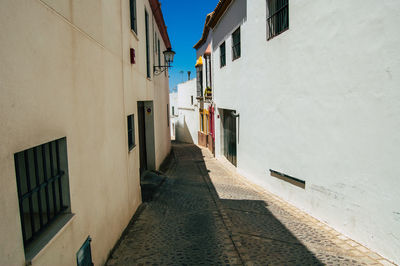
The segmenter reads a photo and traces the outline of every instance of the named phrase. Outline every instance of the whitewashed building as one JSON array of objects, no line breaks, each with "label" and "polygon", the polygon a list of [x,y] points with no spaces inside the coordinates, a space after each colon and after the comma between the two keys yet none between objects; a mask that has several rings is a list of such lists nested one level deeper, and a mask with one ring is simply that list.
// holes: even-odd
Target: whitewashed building
[{"label": "whitewashed building", "polygon": [[400,189],[398,185],[400,170],[398,159],[400,155],[400,30],[400,2],[396,0],[313,1],[263,0],[221,0],[206,24],[210,31],[213,90],[213,103],[216,107],[215,126],[216,157],[228,159],[236,167],[239,173],[344,234],[395,262],[400,264]]},{"label": "whitewashed building", "polygon": [[181,83],[177,85],[177,91],[170,94],[171,104],[171,123],[173,123],[174,132],[171,136],[175,136],[175,140],[181,142],[198,144],[198,130],[199,126],[198,109],[198,104],[196,100],[196,79],[192,79],[185,82]]},{"label": "whitewashed building", "polygon": [[168,119],[169,89],[167,72],[160,74],[156,66],[165,65],[162,53],[171,46],[158,0],[87,0],[2,0],[0,4],[0,140],[0,265],[93,265],[104,265],[108,256],[141,202],[140,171],[157,169],[169,153],[171,148]]}]

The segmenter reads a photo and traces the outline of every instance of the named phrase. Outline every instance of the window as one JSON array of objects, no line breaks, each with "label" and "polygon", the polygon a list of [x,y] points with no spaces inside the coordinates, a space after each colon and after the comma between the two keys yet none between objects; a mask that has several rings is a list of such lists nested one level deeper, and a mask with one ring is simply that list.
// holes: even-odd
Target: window
[{"label": "window", "polygon": [[196,66],[196,70],[197,78],[196,76],[197,88],[197,97],[199,98],[203,97],[203,76],[202,65],[201,65],[197,67]]},{"label": "window", "polygon": [[278,35],[289,28],[289,9],[288,0],[267,0],[267,38],[268,40]]},{"label": "window", "polygon": [[[54,224],[58,224],[62,219],[57,219],[60,217],[67,217],[63,214],[71,214],[70,209],[70,202],[68,172],[67,153],[67,145],[66,138],[62,138],[14,154],[14,158],[19,205],[20,217],[23,240],[25,248],[25,252],[29,253],[31,243],[34,243],[35,249],[40,248],[46,244],[41,241],[35,241],[45,230]],[[46,241],[51,239],[46,236]],[[35,245],[42,245],[39,247]]]},{"label": "window", "polygon": [[193,98],[195,97],[191,96],[191,105],[195,104],[194,103],[194,99]]},{"label": "window", "polygon": [[174,106],[172,106],[172,113],[173,117],[175,114],[174,110]]},{"label": "window", "polygon": [[225,42],[223,42],[220,46],[220,66],[221,68],[225,66],[226,64],[226,51]]},{"label": "window", "polygon": [[131,28],[137,35],[137,25],[136,8],[136,0],[130,0],[130,16],[131,24]]},{"label": "window", "polygon": [[151,78],[150,65],[150,49],[149,44],[150,46],[149,39],[149,19],[147,11],[145,11],[145,22],[146,46],[146,62],[147,78]]},{"label": "window", "polygon": [[161,58],[160,45],[160,41],[158,38],[157,48],[158,46],[158,66],[161,66]]},{"label": "window", "polygon": [[232,61],[237,59],[240,58],[241,54],[241,50],[240,35],[240,26],[232,35]]},{"label": "window", "polygon": [[132,114],[127,117],[127,123],[128,139],[128,143],[129,151],[131,151],[135,146],[135,139],[134,122],[134,115]]},{"label": "window", "polygon": [[167,104],[167,124],[169,128],[170,121],[170,117],[169,104]]}]

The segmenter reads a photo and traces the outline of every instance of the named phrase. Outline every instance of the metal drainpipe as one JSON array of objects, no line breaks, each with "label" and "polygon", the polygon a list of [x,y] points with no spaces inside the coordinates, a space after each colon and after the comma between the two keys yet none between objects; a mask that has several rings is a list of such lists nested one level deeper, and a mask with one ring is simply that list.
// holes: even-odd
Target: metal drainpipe
[{"label": "metal drainpipe", "polygon": [[240,114],[239,114],[234,111],[232,111],[231,114],[234,118],[238,118],[238,122],[237,133],[237,142],[240,143],[239,139],[240,135],[239,133],[240,131]]}]

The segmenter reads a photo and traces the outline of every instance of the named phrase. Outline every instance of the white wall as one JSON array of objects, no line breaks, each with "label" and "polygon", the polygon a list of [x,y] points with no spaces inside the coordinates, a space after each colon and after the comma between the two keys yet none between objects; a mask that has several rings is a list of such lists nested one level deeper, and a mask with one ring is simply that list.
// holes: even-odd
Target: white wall
[{"label": "white wall", "polygon": [[[63,137],[67,137],[68,165],[71,205],[71,210],[75,215],[41,251],[32,261],[32,265],[75,265],[77,252],[89,234],[92,238],[91,246],[94,265],[104,265],[110,251],[121,235],[141,201],[140,187],[137,116],[137,101],[148,100],[154,103],[154,121],[156,162],[157,168],[170,150],[169,131],[166,113],[168,101],[168,74],[147,79],[145,69],[144,7],[152,14],[147,0],[137,0],[138,37],[130,31],[129,1],[87,0],[6,0],[0,2],[0,122],[0,140],[0,214],[0,265],[25,265],[24,247],[22,238],[14,162],[14,153]],[[136,147],[129,152],[127,136],[127,117],[135,113],[135,125]],[[130,64],[129,48],[136,48],[136,65]],[[162,51],[166,46],[162,43]]]},{"label": "white wall", "polygon": [[[198,104],[196,98],[196,79],[192,79],[183,83],[178,84],[177,101],[177,108],[175,108],[178,115],[178,120],[176,126],[176,140],[178,141],[198,144],[198,139],[199,119]],[[193,96],[193,103],[192,105],[191,98]]]},{"label": "white wall", "polygon": [[[231,34],[237,27],[235,11],[242,1],[234,1],[212,35],[222,37],[213,43],[214,66],[219,66],[219,44],[226,39],[226,68],[214,67],[214,89],[215,101],[218,108],[235,109],[240,115],[240,140],[238,144],[238,170],[250,179],[347,235],[395,262],[400,264],[400,189],[398,185],[400,170],[397,160],[400,156],[400,73],[400,32],[397,27],[400,23],[400,2],[393,0],[378,1],[372,0],[337,1],[321,0],[290,1],[290,29],[270,41],[266,41],[266,0],[247,1],[247,19],[242,20],[241,35],[242,57],[232,62],[231,55]],[[306,190],[301,189],[270,176],[267,169],[273,169],[306,181]],[[216,119],[216,153],[221,156],[220,119]],[[226,25],[233,25],[230,31]]]}]

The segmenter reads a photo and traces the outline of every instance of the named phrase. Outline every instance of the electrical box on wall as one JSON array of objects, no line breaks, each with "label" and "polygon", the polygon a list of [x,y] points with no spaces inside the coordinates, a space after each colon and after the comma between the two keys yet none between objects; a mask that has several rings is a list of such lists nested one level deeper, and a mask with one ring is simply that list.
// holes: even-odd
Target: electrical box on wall
[{"label": "electrical box on wall", "polygon": [[135,64],[135,49],[134,48],[130,48],[130,58],[131,64]]}]

